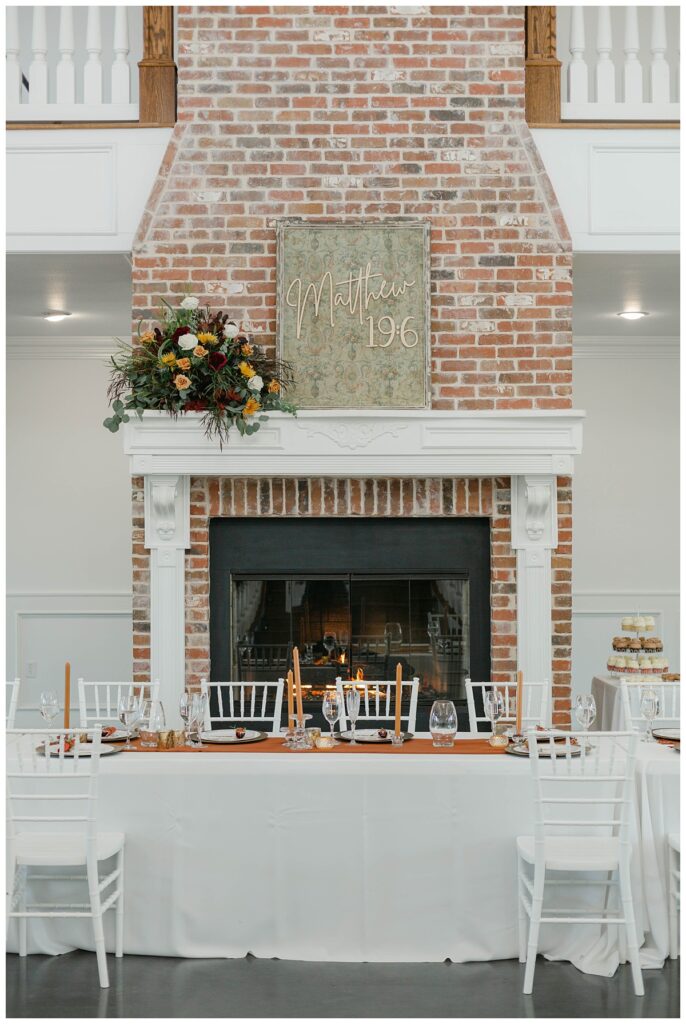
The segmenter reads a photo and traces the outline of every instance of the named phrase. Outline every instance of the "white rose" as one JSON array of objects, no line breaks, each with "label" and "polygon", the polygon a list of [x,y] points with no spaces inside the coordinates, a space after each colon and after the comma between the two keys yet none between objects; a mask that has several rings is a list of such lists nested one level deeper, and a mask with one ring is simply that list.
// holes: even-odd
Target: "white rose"
[{"label": "white rose", "polygon": [[184,334],[178,340],[179,347],[184,351],[190,351],[200,344],[200,343],[196,335],[191,333]]},{"label": "white rose", "polygon": [[224,328],[224,334],[226,338],[232,339],[236,337],[239,333],[239,329],[238,325],[233,322],[228,322]]},{"label": "white rose", "polygon": [[199,305],[199,299],[194,296],[188,296],[181,301],[180,306],[182,309],[186,309],[191,310],[196,309]]},{"label": "white rose", "polygon": [[260,392],[263,388],[264,384],[262,377],[258,375],[254,375],[248,382],[248,388],[256,392]]}]

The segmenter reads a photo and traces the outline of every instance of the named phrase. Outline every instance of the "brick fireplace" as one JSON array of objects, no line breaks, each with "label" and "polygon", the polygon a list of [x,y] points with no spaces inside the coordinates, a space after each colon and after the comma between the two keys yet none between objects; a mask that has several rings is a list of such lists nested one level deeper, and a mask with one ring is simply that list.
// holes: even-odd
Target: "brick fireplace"
[{"label": "brick fireplace", "polygon": [[431,408],[424,413],[303,414],[294,422],[275,417],[253,439],[232,440],[222,453],[203,438],[195,417],[165,424],[153,415],[126,429],[133,478],[134,660],[136,678],[167,677],[170,692],[209,673],[208,521],[220,516],[487,516],[492,521],[491,664],[494,678],[508,678],[520,666],[530,678],[551,678],[557,722],[568,721],[571,641],[571,474],[580,443],[580,415],[572,412],[571,244],[557,204],[524,118],[524,9],[520,7],[335,7],[178,7],[179,119],[138,233],[133,255],[134,320],[153,318],[159,296],[171,302],[189,293],[261,326],[261,342],[273,348],[276,334],[276,223],[282,218],[329,220],[429,219],[431,226]]}]

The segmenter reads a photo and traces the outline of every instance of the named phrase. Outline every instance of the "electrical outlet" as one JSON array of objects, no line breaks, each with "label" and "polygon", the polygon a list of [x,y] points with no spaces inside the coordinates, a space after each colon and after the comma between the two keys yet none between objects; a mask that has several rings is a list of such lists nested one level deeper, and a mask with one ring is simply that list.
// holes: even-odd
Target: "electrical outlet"
[{"label": "electrical outlet", "polygon": [[37,669],[38,667],[36,662],[27,662],[27,678],[34,679],[37,677]]}]

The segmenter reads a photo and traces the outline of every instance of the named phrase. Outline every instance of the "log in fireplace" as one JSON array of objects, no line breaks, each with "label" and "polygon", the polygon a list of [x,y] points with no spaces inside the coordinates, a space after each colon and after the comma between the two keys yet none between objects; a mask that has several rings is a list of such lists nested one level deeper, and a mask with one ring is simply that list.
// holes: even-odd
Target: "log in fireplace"
[{"label": "log in fireplace", "polygon": [[427,729],[430,706],[438,696],[453,699],[461,712],[460,729],[466,728],[465,677],[487,679],[490,675],[490,519],[475,517],[443,519],[297,519],[219,518],[210,523],[210,626],[211,676],[213,680],[260,681],[284,677],[291,666],[293,645],[300,649],[306,708],[320,725],[321,700],[327,686],[334,685],[336,677],[392,680],[397,662],[402,664],[404,678],[420,677],[417,728]]}]

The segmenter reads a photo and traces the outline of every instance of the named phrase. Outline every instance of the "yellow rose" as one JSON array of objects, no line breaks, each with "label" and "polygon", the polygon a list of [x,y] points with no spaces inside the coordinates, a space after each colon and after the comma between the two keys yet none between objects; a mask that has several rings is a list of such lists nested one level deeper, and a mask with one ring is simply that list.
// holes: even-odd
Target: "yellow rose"
[{"label": "yellow rose", "polygon": [[251,356],[254,351],[253,346],[249,343],[245,343],[241,345],[241,353],[246,356]]},{"label": "yellow rose", "polygon": [[176,361],[176,356],[172,353],[165,353],[161,358],[161,362],[167,366],[172,366]]},{"label": "yellow rose", "polygon": [[198,340],[204,344],[217,344],[217,338],[215,334],[208,332],[198,333],[197,336]]},{"label": "yellow rose", "polygon": [[155,340],[155,334],[151,331],[147,331],[140,335],[139,341],[143,344],[147,344]]},{"label": "yellow rose", "polygon": [[241,374],[247,378],[251,378],[255,375],[255,371],[250,364],[245,361],[241,361],[238,365]]},{"label": "yellow rose", "polygon": [[279,393],[281,388],[279,382],[275,380],[271,380],[268,385],[268,391],[272,393]]},{"label": "yellow rose", "polygon": [[254,415],[261,407],[260,403],[254,397],[250,397],[247,402],[242,412],[244,418]]},{"label": "yellow rose", "polygon": [[185,371],[191,368],[191,360],[185,357],[177,360],[176,364],[178,368]]},{"label": "yellow rose", "polygon": [[184,390],[190,387],[191,381],[188,377],[182,374],[178,374],[174,379],[175,386],[179,390]]},{"label": "yellow rose", "polygon": [[193,355],[198,358],[201,358],[207,355],[207,350],[201,345],[197,345],[193,351]]}]

